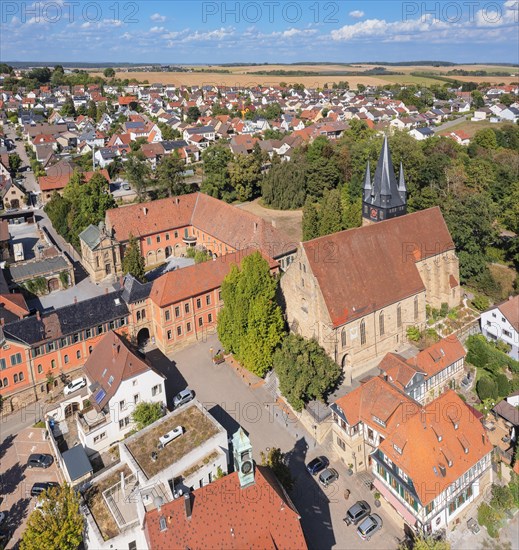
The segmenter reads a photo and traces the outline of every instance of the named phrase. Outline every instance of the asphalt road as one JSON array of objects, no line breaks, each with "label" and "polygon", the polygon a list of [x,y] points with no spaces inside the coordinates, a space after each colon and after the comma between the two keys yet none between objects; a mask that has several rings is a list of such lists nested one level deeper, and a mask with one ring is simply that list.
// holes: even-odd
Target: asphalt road
[{"label": "asphalt road", "polygon": [[[16,141],[16,131],[12,124],[4,127],[6,131],[5,132],[6,137],[10,138],[15,144],[15,149],[22,161],[22,168],[29,166],[30,168],[30,162],[24,146],[24,141]],[[40,192],[39,186],[33,172],[25,172],[25,171],[18,174],[17,178],[23,179],[23,185],[26,191],[37,194]]]}]

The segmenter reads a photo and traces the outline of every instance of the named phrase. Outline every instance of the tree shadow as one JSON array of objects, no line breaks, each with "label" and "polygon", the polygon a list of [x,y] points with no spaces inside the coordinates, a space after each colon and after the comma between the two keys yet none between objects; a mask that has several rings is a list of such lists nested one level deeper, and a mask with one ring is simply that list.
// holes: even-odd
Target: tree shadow
[{"label": "tree shadow", "polygon": [[17,491],[21,491],[20,497],[23,498],[26,496],[26,484],[21,482],[25,479],[26,464],[22,465],[17,463],[0,474],[0,493],[4,495],[9,495]]},{"label": "tree shadow", "polygon": [[[7,532],[8,536],[12,537],[18,526],[22,524],[25,518],[29,515],[31,498],[27,497],[25,498],[21,498],[11,506],[10,510],[6,511],[6,518],[5,523],[2,527],[2,531]],[[11,539],[9,542],[9,548],[18,548],[19,542],[21,541]]]},{"label": "tree shadow", "polygon": [[18,434],[11,434],[4,438],[4,439],[0,444],[0,462],[4,456],[12,445],[13,442],[17,435]]}]

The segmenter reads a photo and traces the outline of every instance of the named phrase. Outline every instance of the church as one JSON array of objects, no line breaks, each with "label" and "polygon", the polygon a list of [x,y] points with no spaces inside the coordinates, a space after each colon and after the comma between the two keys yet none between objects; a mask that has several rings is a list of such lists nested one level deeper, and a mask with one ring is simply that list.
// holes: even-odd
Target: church
[{"label": "church", "polygon": [[281,287],[286,307],[286,317],[291,331],[307,338],[315,338],[333,360],[343,367],[346,383],[362,375],[387,353],[397,351],[407,343],[407,327],[414,326],[424,329],[426,322],[426,305],[438,308],[445,302],[450,309],[460,304],[459,265],[454,244],[440,209],[436,207],[413,213],[406,214],[406,187],[402,165],[397,182],[386,137],[372,180],[368,164],[364,181],[362,215],[363,226],[314,239],[301,244],[298,255],[290,265],[281,279]]}]

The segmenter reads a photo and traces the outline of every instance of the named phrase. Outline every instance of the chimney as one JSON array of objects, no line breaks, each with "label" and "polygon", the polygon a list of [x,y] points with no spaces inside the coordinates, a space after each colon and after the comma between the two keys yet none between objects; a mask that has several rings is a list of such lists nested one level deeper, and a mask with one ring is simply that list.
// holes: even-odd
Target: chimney
[{"label": "chimney", "polygon": [[189,490],[184,496],[184,500],[186,517],[187,519],[191,519],[192,511],[191,494]]},{"label": "chimney", "polygon": [[106,287],[105,290],[105,295],[109,294],[108,293],[108,287]]},{"label": "chimney", "polygon": [[0,326],[3,326],[1,327],[5,326],[5,319],[2,317],[0,320]]},{"label": "chimney", "polygon": [[143,212],[146,217],[148,211],[147,207],[143,207]]},{"label": "chimney", "polygon": [[180,198],[176,197],[175,202],[178,207],[179,204],[179,199]]},{"label": "chimney", "polygon": [[258,227],[258,223],[256,222],[254,222],[254,231],[256,234]]}]

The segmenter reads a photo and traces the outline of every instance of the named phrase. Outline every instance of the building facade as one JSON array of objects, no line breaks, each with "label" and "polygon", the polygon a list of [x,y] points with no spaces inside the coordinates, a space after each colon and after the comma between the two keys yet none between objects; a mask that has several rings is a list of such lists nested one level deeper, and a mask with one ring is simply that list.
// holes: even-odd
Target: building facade
[{"label": "building facade", "polygon": [[507,344],[510,348],[509,354],[514,360],[519,360],[519,296],[511,297],[506,301],[486,311],[481,314],[481,330],[484,336],[490,340],[499,340]]}]

